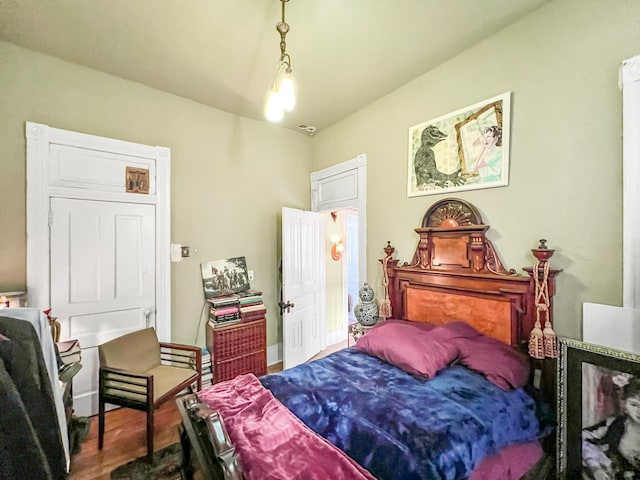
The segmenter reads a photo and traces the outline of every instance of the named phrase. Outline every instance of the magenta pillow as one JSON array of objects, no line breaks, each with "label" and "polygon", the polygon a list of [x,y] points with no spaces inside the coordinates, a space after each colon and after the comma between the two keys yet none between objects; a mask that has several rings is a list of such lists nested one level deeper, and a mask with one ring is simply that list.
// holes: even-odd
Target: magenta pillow
[{"label": "magenta pillow", "polygon": [[359,338],[355,345],[356,349],[367,353],[391,364],[413,375],[431,378],[440,370],[446,367],[458,357],[458,349],[453,343],[440,341],[431,335],[435,329],[430,325],[400,320],[387,320],[378,324],[365,335]]},{"label": "magenta pillow", "polygon": [[528,382],[530,374],[530,367],[527,357],[515,348],[490,337],[481,335],[471,338],[457,338],[452,341],[458,348],[460,353],[459,363],[483,375],[490,381],[505,391],[522,387]]},{"label": "magenta pillow", "polygon": [[443,330],[437,334],[444,338],[451,339],[460,338],[471,338],[483,335],[475,329],[475,328],[461,320],[456,320],[449,323],[442,325],[436,328]]},{"label": "magenta pillow", "polygon": [[424,322],[405,320],[399,319],[389,318],[381,323],[392,324],[407,325],[427,331],[434,329],[436,326],[432,324]]},{"label": "magenta pillow", "polygon": [[455,321],[435,328],[429,333],[440,342],[450,342],[457,347],[459,354],[459,363],[483,375],[490,381],[503,390],[509,390],[522,387],[528,382],[530,373],[529,359],[515,348],[496,339],[484,335],[463,321]]}]

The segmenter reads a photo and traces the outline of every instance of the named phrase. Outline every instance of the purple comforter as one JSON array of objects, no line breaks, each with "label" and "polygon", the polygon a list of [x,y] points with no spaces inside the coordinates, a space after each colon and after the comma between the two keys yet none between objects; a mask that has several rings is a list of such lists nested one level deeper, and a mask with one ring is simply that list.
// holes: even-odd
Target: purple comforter
[{"label": "purple comforter", "polygon": [[418,379],[376,358],[349,348],[312,362],[275,374],[264,376],[260,380],[279,400],[311,429],[331,442],[379,479],[467,479],[482,460],[508,445],[530,442],[541,434],[534,400],[522,389],[503,391],[480,375],[462,366],[447,367],[430,380]]}]

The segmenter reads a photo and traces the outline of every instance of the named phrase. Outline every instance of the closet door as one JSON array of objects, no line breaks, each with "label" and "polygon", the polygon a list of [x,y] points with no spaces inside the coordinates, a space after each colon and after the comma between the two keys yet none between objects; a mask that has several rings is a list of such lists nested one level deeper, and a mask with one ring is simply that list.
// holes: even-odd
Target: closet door
[{"label": "closet door", "polygon": [[150,205],[73,199],[51,198],[51,277],[51,308],[58,318],[65,338],[78,339],[82,350],[82,369],[74,380],[74,407],[78,414],[89,415],[97,414],[98,370],[99,365],[97,349],[98,345],[129,332],[155,325],[155,205]]}]

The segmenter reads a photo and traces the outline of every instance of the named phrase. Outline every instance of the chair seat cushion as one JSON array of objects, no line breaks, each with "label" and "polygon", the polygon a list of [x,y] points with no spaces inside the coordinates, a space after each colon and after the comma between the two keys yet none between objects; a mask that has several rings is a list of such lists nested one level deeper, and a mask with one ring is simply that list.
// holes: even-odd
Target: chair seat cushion
[{"label": "chair seat cushion", "polygon": [[176,386],[185,382],[192,378],[197,378],[197,371],[187,368],[183,368],[166,365],[159,365],[147,371],[146,374],[154,375],[154,403],[169,392],[175,389]]},{"label": "chair seat cushion", "polygon": [[[153,400],[154,404],[169,392],[174,391],[176,387],[191,379],[194,382],[197,378],[197,371],[189,368],[176,367],[167,365],[160,365],[141,373],[154,376],[154,396]],[[128,391],[110,388],[105,388],[105,394],[127,399],[131,401],[138,402],[144,405],[146,402],[145,398],[146,389],[142,386],[137,386],[130,383],[126,384],[118,381],[118,374],[112,374],[110,384],[120,388],[124,388]],[[174,392],[176,395],[179,391]],[[139,380],[137,382],[143,382]]]}]

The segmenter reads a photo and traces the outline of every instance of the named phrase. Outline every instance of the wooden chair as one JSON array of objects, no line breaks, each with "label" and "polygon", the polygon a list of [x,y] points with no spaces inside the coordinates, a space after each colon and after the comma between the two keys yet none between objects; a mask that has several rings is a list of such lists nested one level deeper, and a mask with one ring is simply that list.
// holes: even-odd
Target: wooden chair
[{"label": "wooden chair", "polygon": [[201,347],[159,342],[154,328],[146,328],[117,338],[98,346],[100,364],[99,373],[99,435],[98,448],[103,449],[105,403],[141,410],[147,412],[147,460],[151,463],[153,452],[154,426],[154,410],[177,394],[186,389],[193,391],[193,384],[197,384],[197,390],[201,390]]}]

